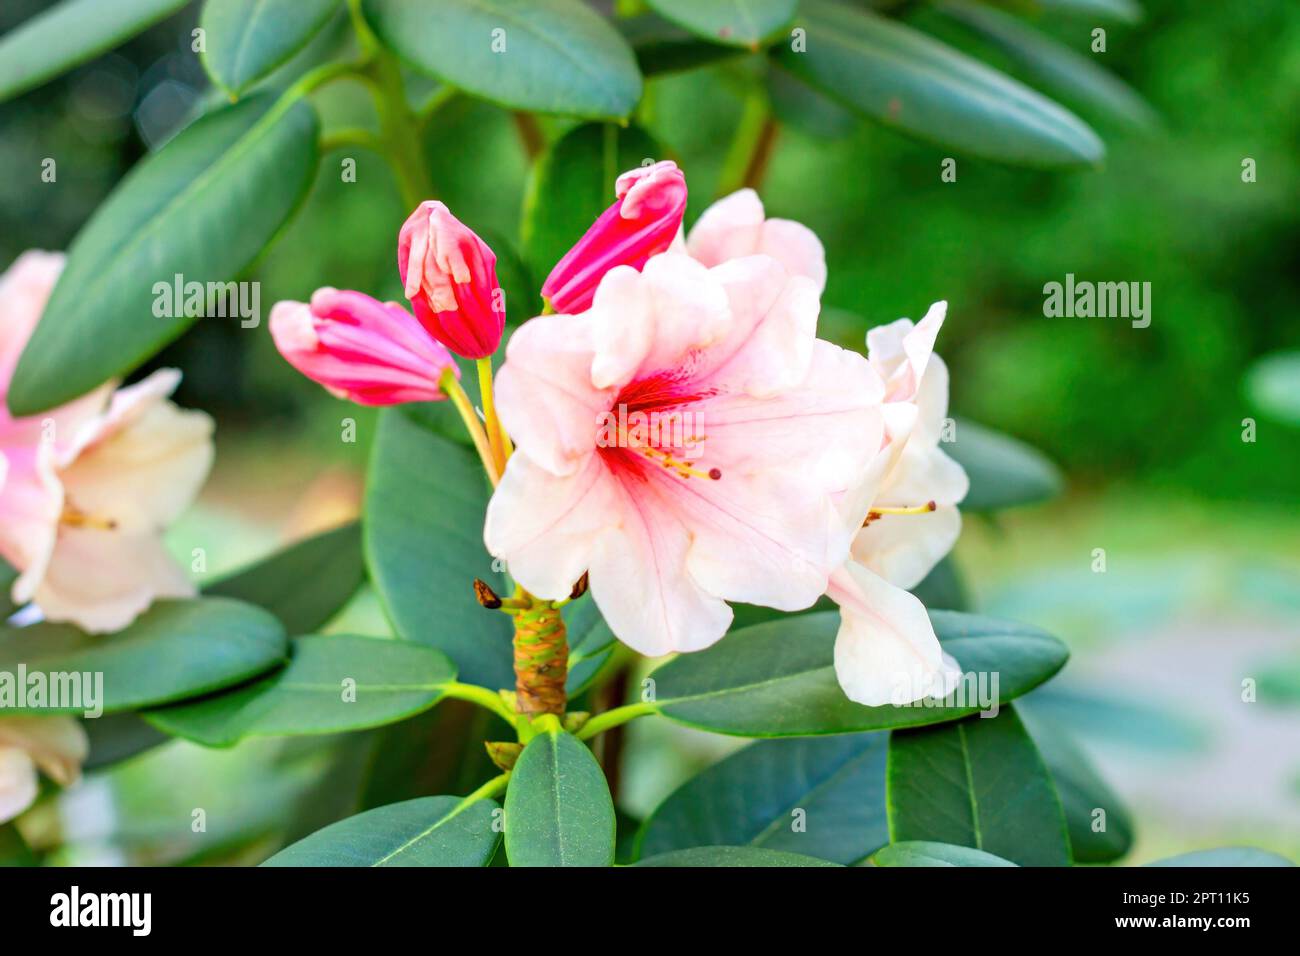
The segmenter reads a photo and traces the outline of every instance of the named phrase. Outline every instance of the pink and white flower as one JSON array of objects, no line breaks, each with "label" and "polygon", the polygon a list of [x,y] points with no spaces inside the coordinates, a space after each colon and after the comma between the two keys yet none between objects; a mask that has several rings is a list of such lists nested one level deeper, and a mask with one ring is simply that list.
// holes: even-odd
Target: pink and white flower
[{"label": "pink and white flower", "polygon": [[68,716],[50,716],[30,717],[0,717],[0,825],[15,818],[30,806],[38,796],[38,769],[62,786],[70,786],[79,779],[81,766],[88,754],[89,746],[85,731],[77,720]]},{"label": "pink and white flower", "polygon": [[[963,469],[939,448],[947,409],[949,374],[932,348],[946,312],[946,303],[936,303],[918,325],[904,319],[868,332],[869,360],[885,383],[886,443],[850,496],[848,514],[855,527],[865,520],[853,539],[851,560],[833,574],[829,594],[841,607],[841,627],[834,647],[837,679],[851,700],[873,706],[908,703],[927,696],[945,697],[961,676],[957,662],[943,652],[922,603],[905,589],[914,588],[955,543],[961,529],[957,505],[969,489]],[[933,502],[933,509],[919,514],[883,514],[873,509],[911,509]]]},{"label": "pink and white flower", "polygon": [[824,290],[827,274],[823,245],[814,232],[805,225],[791,220],[767,217],[761,200],[754,190],[745,188],[715,202],[704,211],[694,225],[685,241],[685,252],[710,268],[734,258],[764,253],[780,261],[791,274],[805,276],[813,280],[819,293]]},{"label": "pink and white flower", "polygon": [[[647,655],[703,649],[723,636],[731,620],[730,599],[793,611],[808,607],[826,590],[830,573],[845,562],[853,530],[844,521],[836,500],[861,475],[883,441],[881,379],[862,356],[817,339],[818,286],[811,278],[793,275],[770,255],[744,256],[709,269],[689,257],[669,253],[650,258],[641,271],[624,266],[605,274],[589,311],[532,318],[512,336],[497,387],[497,409],[518,446],[489,505],[484,536],[490,553],[507,560],[514,579],[540,598],[562,599],[585,570],[602,615],[623,642]],[[613,443],[601,440],[602,424],[619,408],[690,416],[694,431],[674,444],[624,433]]]},{"label": "pink and white flower", "polygon": [[[164,548],[161,533],[193,499],[206,476],[212,459],[212,420],[202,412],[182,411],[166,399],[180,382],[177,370],[164,369],[133,385],[114,391],[111,384],[41,415],[15,419],[1,406],[0,410],[0,555],[21,572],[12,587],[12,599],[21,605],[34,601],[47,620],[72,622],[91,632],[115,631],[127,625],[157,598],[193,596],[194,587]],[[29,251],[0,278],[0,393],[6,393],[17,359],[36,324],[62,267],[62,256]]]},{"label": "pink and white flower", "polygon": [[331,394],[365,405],[384,405],[445,399],[438,380],[449,368],[458,378],[460,373],[448,349],[434,338],[406,309],[394,302],[382,303],[362,293],[322,287],[313,294],[310,303],[283,301],[273,307],[268,325],[278,350],[299,372],[324,386]]}]

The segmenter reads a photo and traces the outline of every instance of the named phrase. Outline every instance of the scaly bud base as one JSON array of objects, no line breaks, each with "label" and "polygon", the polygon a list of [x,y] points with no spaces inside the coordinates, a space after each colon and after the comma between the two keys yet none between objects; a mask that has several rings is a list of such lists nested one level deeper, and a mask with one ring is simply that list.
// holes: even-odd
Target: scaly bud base
[{"label": "scaly bud base", "polygon": [[512,615],[515,624],[514,663],[518,712],[531,717],[542,714],[563,715],[565,711],[568,653],[566,629],[559,609],[546,602],[535,600],[531,606]]}]

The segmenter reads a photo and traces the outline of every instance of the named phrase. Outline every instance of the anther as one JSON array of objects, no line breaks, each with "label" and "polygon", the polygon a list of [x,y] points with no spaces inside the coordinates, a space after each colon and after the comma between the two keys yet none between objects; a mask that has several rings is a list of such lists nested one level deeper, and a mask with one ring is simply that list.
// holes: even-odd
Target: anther
[{"label": "anther", "polygon": [[475,578],[473,582],[473,586],[476,599],[481,606],[487,609],[499,609],[502,605],[502,600],[492,589],[487,583],[480,579]]},{"label": "anther", "polygon": [[571,600],[576,600],[581,597],[587,592],[589,584],[589,574],[585,571],[573,586],[569,598]]}]

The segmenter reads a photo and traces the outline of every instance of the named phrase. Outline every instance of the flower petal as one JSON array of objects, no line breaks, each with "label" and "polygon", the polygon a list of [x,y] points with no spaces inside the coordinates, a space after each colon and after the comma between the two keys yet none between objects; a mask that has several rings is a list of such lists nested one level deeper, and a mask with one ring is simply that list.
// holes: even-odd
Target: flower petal
[{"label": "flower petal", "polygon": [[30,756],[22,749],[0,746],[0,825],[17,817],[34,802],[38,793],[38,783],[35,765]]},{"label": "flower petal", "polygon": [[914,588],[955,545],[961,530],[961,517],[955,505],[939,506],[933,513],[914,515],[886,515],[872,521],[857,533],[851,549],[854,559],[895,586],[906,589]]},{"label": "flower petal", "polygon": [[832,575],[828,595],[841,606],[841,623],[834,649],[835,670],[841,687],[850,699],[867,706],[900,705],[931,696],[946,697],[961,676],[955,662],[943,653],[923,605],[915,596],[894,586],[863,566],[850,561]]}]

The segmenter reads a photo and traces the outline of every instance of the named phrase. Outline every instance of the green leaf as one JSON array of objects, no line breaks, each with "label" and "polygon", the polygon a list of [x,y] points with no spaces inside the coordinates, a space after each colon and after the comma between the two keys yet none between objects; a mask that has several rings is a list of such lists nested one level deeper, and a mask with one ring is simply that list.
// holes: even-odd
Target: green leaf
[{"label": "green leaf", "polygon": [[941,11],[988,40],[1052,93],[1073,104],[1087,108],[1137,130],[1150,130],[1159,124],[1158,116],[1140,95],[1124,82],[1086,57],[1030,28],[1017,19],[993,9],[950,0],[940,5]]},{"label": "green leaf", "polygon": [[1002,858],[983,851],[964,846],[928,841],[906,841],[891,844],[882,848],[872,856],[872,864],[884,867],[1013,867],[1017,865]]},{"label": "green leaf", "polygon": [[83,764],[83,770],[87,771],[113,765],[131,758],[169,741],[170,737],[159,731],[134,712],[125,712],[82,721],[89,742],[89,757]]},{"label": "green leaf", "polygon": [[1059,494],[1064,482],[1057,467],[1040,452],[1014,438],[965,420],[958,420],[955,429],[956,441],[944,443],[943,449],[965,469],[970,479],[970,491],[961,504],[962,511],[989,511],[1047,500]]},{"label": "green leaf", "polygon": [[0,624],[19,608],[12,600],[10,596],[13,583],[18,577],[18,572],[2,558],[0,558]]},{"label": "green leaf", "polygon": [[639,836],[637,855],[653,855],[699,846],[748,846],[796,852],[844,864],[857,863],[889,840],[884,799],[887,734],[862,734],[831,737],[760,741],[750,745],[700,773],[672,793],[645,822]]},{"label": "green leaf", "polygon": [[396,407],[382,412],[368,470],[363,531],[366,559],[371,580],[397,632],[405,638],[439,648],[454,661],[463,680],[491,688],[513,687],[511,624],[506,615],[483,609],[474,598],[472,580],[480,577],[500,593],[506,592],[503,576],[494,571],[483,543],[483,521],[490,488],[475,452],[425,430]]},{"label": "green leaf", "polygon": [[[19,663],[24,664],[29,675],[36,672],[103,673],[103,710],[109,713],[163,704],[224,688],[255,677],[285,660],[286,640],[280,623],[265,610],[227,598],[205,598],[193,600],[157,602],[123,631],[113,635],[88,635],[69,625],[42,623],[19,629],[0,627],[0,671],[15,672]],[[6,710],[19,713],[80,713],[83,707],[29,708]]]},{"label": "green leaf", "polygon": [[1017,0],[1020,4],[1028,8],[1029,12],[1074,15],[1082,18],[1099,17],[1135,25],[1143,19],[1143,10],[1136,0]]},{"label": "green leaf", "polygon": [[866,707],[848,700],[839,686],[834,671],[832,652],[840,616],[834,611],[798,615],[732,632],[708,649],[676,658],[654,672],[657,711],[676,722],[719,733],[755,737],[824,735],[923,725],[955,720],[984,709],[978,698],[990,699],[993,674],[997,678],[996,699],[1007,702],[1047,680],[1063,666],[1069,654],[1062,642],[1042,631],[1023,625],[952,612],[931,611],[929,615],[944,649],[955,658],[968,679],[942,706],[932,700],[909,706]]},{"label": "green leaf", "polygon": [[264,78],[306,46],[340,8],[340,0],[205,0],[199,24],[206,33],[206,49],[200,59],[214,82],[233,97],[237,96]]},{"label": "green leaf", "polygon": [[494,823],[495,801],[483,798],[468,802],[454,796],[431,796],[381,807],[341,820],[280,851],[261,865],[272,867],[365,867],[388,866],[450,867],[483,867],[491,861],[501,837]]},{"label": "green leaf", "polygon": [[435,4],[421,4],[403,0],[364,0],[364,14],[381,40],[414,68],[480,97],[509,108],[599,119],[620,119],[628,116],[642,95],[642,80],[631,50],[617,30],[580,0],[531,0],[527,4],[502,0],[442,0]]},{"label": "green leaf", "polygon": [[145,716],[159,730],[209,746],[225,748],[248,736],[309,735],[355,731],[397,722],[432,707],[443,696],[447,684],[456,678],[454,666],[444,655],[430,647],[405,641],[342,635],[297,637],[291,643],[291,660],[284,669],[251,684],[200,699],[148,712]]},{"label": "green leaf", "polygon": [[360,525],[356,522],[349,523],[299,542],[251,566],[213,583],[204,589],[206,595],[232,597],[264,608],[276,615],[290,635],[310,634],[327,622],[347,603],[364,579]]},{"label": "green leaf", "polygon": [[505,800],[506,820],[505,844],[510,866],[612,866],[615,843],[615,815],[612,800],[603,772],[588,748],[571,735],[551,728],[539,734],[528,743],[512,771]]},{"label": "green leaf", "polygon": [[572,130],[554,144],[535,166],[529,182],[522,227],[525,258],[533,275],[545,278],[559,260],[585,233],[599,215],[615,202],[615,180],[623,171],[663,157],[662,148],[645,132],[635,125],[624,129],[609,124],[586,124]]},{"label": "green leaf", "polygon": [[0,868],[9,867],[29,867],[38,865],[38,861],[35,855],[27,845],[15,826],[11,823],[0,824]]},{"label": "green leaf", "polygon": [[1021,866],[1069,866],[1070,850],[1062,808],[1044,762],[1013,709],[1006,705],[995,718],[976,717],[931,728],[895,731],[890,738],[887,778],[891,842],[935,841],[982,849]]},{"label": "green leaf", "polygon": [[1157,867],[1295,867],[1294,863],[1287,858],[1273,852],[1247,847],[1224,847],[1187,853],[1151,862],[1146,866]]},{"label": "green leaf", "polygon": [[986,158],[1018,164],[1050,167],[1100,163],[1105,147],[1090,128],[1067,110],[1001,73],[913,29],[870,12],[843,7],[821,0],[804,0],[797,24],[806,30],[807,51],[798,53],[788,44],[780,45],[777,62],[848,108],[906,132]]},{"label": "green leaf", "polygon": [[[767,73],[766,81],[768,94],[774,116],[783,125],[798,130],[811,137],[825,139],[841,139],[849,135],[863,123],[860,117],[789,72],[774,65]],[[821,336],[834,339],[826,330],[830,323],[822,322]],[[831,319],[831,310],[823,307],[822,320]],[[860,332],[854,338],[860,338]]]},{"label": "green leaf", "polygon": [[176,275],[185,283],[223,283],[236,277],[267,245],[301,202],[314,178],[317,155],[317,118],[307,102],[273,107],[269,96],[258,96],[203,116],[138,166],[119,185],[73,241],[63,273],[16,370],[7,401],[14,415],[31,415],[63,403],[135,368],[188,328],[197,317],[184,314],[156,317],[155,304],[186,306],[186,302],[172,302]]},{"label": "green leaf", "polygon": [[702,3],[697,0],[648,0],[648,5],[664,17],[696,35],[715,43],[757,49],[761,42],[790,22],[794,15],[798,0],[718,0]]},{"label": "green leaf", "polygon": [[[1122,802],[1100,776],[1090,760],[1058,723],[1026,711],[1021,715],[1051,775],[1064,811],[1074,861],[1081,863],[1105,863],[1114,861],[1128,852],[1133,842],[1133,822]],[[1095,815],[1098,810],[1104,811],[1103,817]]]},{"label": "green leaf", "polygon": [[592,597],[588,594],[579,600],[565,605],[562,612],[565,621],[569,648],[569,667],[566,684],[568,696],[572,698],[581,693],[612,654],[616,639],[612,631],[604,620]]},{"label": "green leaf", "polygon": [[115,0],[111,4],[99,0],[68,0],[48,8],[0,38],[0,102],[30,90],[122,43],[186,5],[189,0]]},{"label": "green leaf", "polygon": [[928,608],[945,610],[964,611],[970,604],[960,574],[950,553],[936,565],[921,582],[911,589],[913,594]]},{"label": "green leaf", "polygon": [[646,77],[691,70],[743,55],[744,49],[703,41],[653,13],[616,18],[615,25],[631,45],[641,72]]},{"label": "green leaf", "polygon": [[700,847],[663,854],[639,861],[633,865],[644,867],[810,867],[835,867],[841,864],[788,852],[752,847],[715,846],[711,847]]},{"label": "green leaf", "polygon": [[1254,405],[1269,416],[1292,425],[1300,425],[1300,351],[1285,351],[1272,353],[1258,360],[1249,370],[1246,379],[1246,390],[1249,398]]}]

